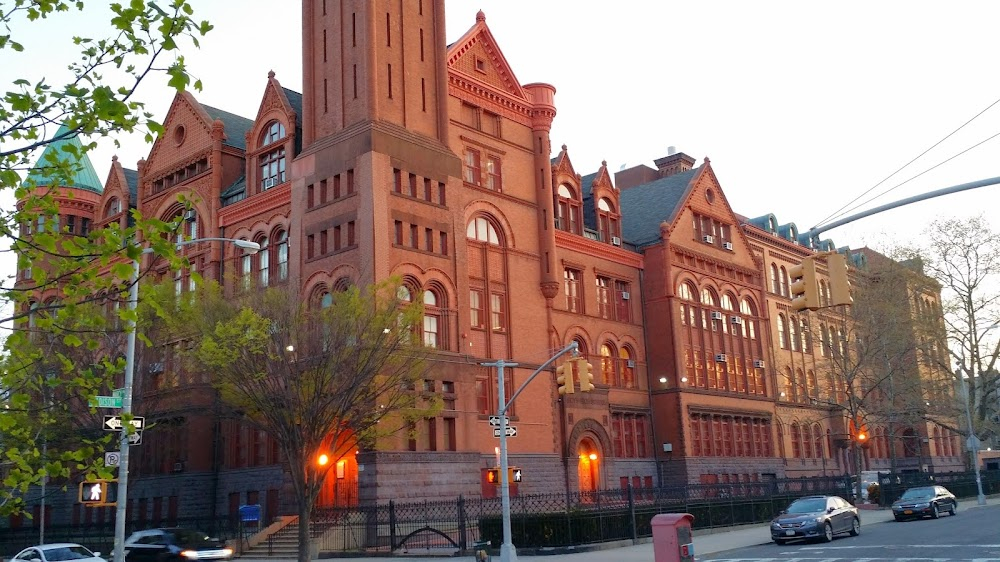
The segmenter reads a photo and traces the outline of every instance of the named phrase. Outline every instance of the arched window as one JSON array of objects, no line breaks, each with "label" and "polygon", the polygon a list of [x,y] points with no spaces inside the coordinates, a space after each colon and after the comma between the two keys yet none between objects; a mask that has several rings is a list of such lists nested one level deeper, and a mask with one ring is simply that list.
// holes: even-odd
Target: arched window
[{"label": "arched window", "polygon": [[808,320],[804,318],[800,318],[800,325],[801,347],[803,352],[809,353],[812,351],[811,346],[811,339]]},{"label": "arched window", "polygon": [[567,185],[561,183],[557,190],[557,197],[555,221],[555,225],[557,229],[577,234],[582,234],[580,204],[576,197],[575,191]]},{"label": "arched window", "polygon": [[[269,189],[286,181],[286,160],[285,147],[283,143],[259,155],[260,175],[260,191]],[[278,121],[272,121],[267,127],[260,141],[259,148],[264,148],[281,141],[286,137],[285,125]]]},{"label": "arched window", "polygon": [[250,288],[252,276],[252,254],[248,253],[244,253],[240,258],[240,286],[242,290],[246,291]]},{"label": "arched window", "polygon": [[258,242],[260,245],[260,250],[257,255],[259,260],[258,266],[259,272],[259,282],[261,287],[267,287],[269,280],[269,250],[267,237],[262,237]]},{"label": "arched window", "polygon": [[770,265],[771,287],[773,294],[781,294],[780,277],[778,267],[774,262]]},{"label": "arched window", "polygon": [[807,372],[809,396],[815,399],[819,397],[819,385],[817,376],[814,370],[810,369]]},{"label": "arched window", "polygon": [[495,245],[500,245],[500,242],[496,227],[490,221],[484,217],[478,217],[469,222],[467,229],[467,238]]},{"label": "arched window", "polygon": [[610,201],[606,198],[602,198],[598,201],[597,216],[597,223],[599,234],[599,240],[607,242],[611,242],[613,238],[620,238],[619,216]]},{"label": "arched window", "polygon": [[779,314],[777,317],[777,326],[779,345],[780,349],[787,349],[787,345],[788,337],[786,330],[786,324],[785,319],[783,315]]},{"label": "arched window", "polygon": [[829,336],[826,324],[820,324],[820,330],[821,356],[827,357],[829,353]]},{"label": "arched window", "polygon": [[811,427],[807,422],[801,425],[801,449],[803,458],[813,458],[813,442],[811,436]]},{"label": "arched window", "polygon": [[601,346],[600,352],[601,356],[601,364],[602,382],[606,385],[613,385],[616,381],[615,359],[616,355],[610,343],[606,343]]},{"label": "arched window", "polygon": [[277,266],[276,276],[278,281],[285,281],[288,277],[288,255],[289,245],[287,231],[282,230],[276,235],[277,243],[276,248]]},{"label": "arched window", "polygon": [[635,363],[630,349],[626,347],[619,348],[620,367],[622,375],[622,385],[626,388],[635,388],[635,377],[634,375]]},{"label": "arched window", "polygon": [[686,282],[682,282],[678,287],[678,297],[681,301],[680,306],[681,323],[694,327],[697,324],[695,307],[691,304],[693,301],[693,290],[690,284]]},{"label": "arched window", "polygon": [[441,326],[441,313],[438,297],[434,290],[425,290],[423,297],[424,310],[423,327],[423,340],[425,346],[433,348],[439,348],[441,343],[439,339]]},{"label": "arched window", "polygon": [[814,424],[813,427],[814,451],[815,457],[820,458],[827,458],[827,455],[824,450],[822,429],[819,424]]},{"label": "arched window", "polygon": [[744,298],[740,304],[740,311],[744,316],[744,334],[752,340],[756,340],[756,319],[755,321],[756,314],[755,307],[749,298]]},{"label": "arched window", "polygon": [[105,211],[105,218],[111,217],[120,213],[122,209],[121,206],[121,200],[116,197],[112,197],[108,202]]},{"label": "arched window", "polygon": [[796,318],[790,317],[788,322],[789,334],[789,340],[792,351],[798,351],[799,349],[800,340],[798,334],[798,323]]},{"label": "arched window", "polygon": [[781,290],[780,293],[782,296],[789,297],[789,280],[787,272],[783,265],[780,269]]},{"label": "arched window", "polygon": [[792,458],[802,458],[801,441],[801,434],[799,425],[797,422],[793,422],[790,427],[790,433],[792,449]]},{"label": "arched window", "polygon": [[728,311],[733,311],[734,309],[733,299],[730,293],[724,293],[721,298],[721,308]]},{"label": "arched window", "polygon": [[796,374],[797,382],[796,386],[798,391],[797,396],[798,400],[802,402],[808,402],[809,391],[808,382],[806,375],[802,369],[796,369]]},{"label": "arched window", "polygon": [[324,309],[332,306],[333,300],[333,295],[329,292],[324,292],[321,296],[319,300],[320,307]]}]

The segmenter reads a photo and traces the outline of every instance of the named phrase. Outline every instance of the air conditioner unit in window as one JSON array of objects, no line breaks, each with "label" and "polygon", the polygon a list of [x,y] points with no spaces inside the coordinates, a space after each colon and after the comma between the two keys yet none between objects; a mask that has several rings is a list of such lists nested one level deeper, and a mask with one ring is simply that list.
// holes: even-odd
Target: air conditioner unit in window
[{"label": "air conditioner unit in window", "polygon": [[629,368],[634,368],[636,365],[635,361],[633,360],[627,360],[626,365]]},{"label": "air conditioner unit in window", "polygon": [[622,242],[620,237],[614,236],[612,236],[611,241],[613,245],[617,246],[621,246]]},{"label": "air conditioner unit in window", "polygon": [[716,354],[715,356],[715,360],[716,362],[720,362],[722,363],[727,362],[727,358],[726,354]]},{"label": "air conditioner unit in window", "polygon": [[624,300],[629,300],[630,298],[630,293],[627,291],[623,291],[621,294],[621,299]]},{"label": "air conditioner unit in window", "polygon": [[709,313],[712,320],[721,320],[723,319],[723,315],[721,312],[717,311],[713,311]]},{"label": "air conditioner unit in window", "polygon": [[148,370],[150,374],[158,374],[163,372],[164,368],[163,363],[159,362],[154,362],[149,365]]},{"label": "air conditioner unit in window", "polygon": [[263,187],[264,189],[268,189],[273,187],[278,184],[277,183],[277,179],[275,178],[268,178],[263,181]]},{"label": "air conditioner unit in window", "polygon": [[730,319],[731,324],[737,325],[742,323],[742,321],[741,317],[737,316],[731,316]]},{"label": "air conditioner unit in window", "polygon": [[731,251],[733,250],[733,246],[732,242],[730,242],[726,241],[728,242],[723,242],[723,248],[727,250]]},{"label": "air conditioner unit in window", "polygon": [[766,363],[762,360],[753,360],[753,366],[756,368],[764,368]]},{"label": "air conditioner unit in window", "polygon": [[709,244],[714,244],[714,236],[712,235],[705,235],[702,237],[702,241]]},{"label": "air conditioner unit in window", "polygon": [[190,209],[185,211],[184,218],[185,220],[190,222],[195,221],[197,217],[197,213],[194,209]]},{"label": "air conditioner unit in window", "polygon": [[184,463],[182,462],[175,462],[173,466],[173,472],[183,472],[184,468]]}]

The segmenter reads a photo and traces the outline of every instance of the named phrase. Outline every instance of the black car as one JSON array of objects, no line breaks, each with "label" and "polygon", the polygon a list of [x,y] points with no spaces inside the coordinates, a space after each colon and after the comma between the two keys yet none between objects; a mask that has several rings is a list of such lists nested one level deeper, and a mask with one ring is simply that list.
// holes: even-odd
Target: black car
[{"label": "black car", "polygon": [[955,516],[957,509],[957,499],[952,493],[942,486],[933,485],[907,489],[900,498],[892,504],[893,515],[897,521],[928,516],[937,519],[943,511]]},{"label": "black car", "polygon": [[190,529],[172,528],[161,528],[135,532],[126,539],[124,546],[126,562],[186,562],[198,560],[229,560],[233,555],[233,550],[217,539],[213,538],[202,532]]},{"label": "black car", "polygon": [[780,514],[771,521],[771,537],[776,544],[781,545],[791,540],[816,538],[826,542],[832,541],[835,536],[842,533],[848,533],[853,536],[859,535],[861,530],[858,509],[839,496],[809,496],[795,500]]}]

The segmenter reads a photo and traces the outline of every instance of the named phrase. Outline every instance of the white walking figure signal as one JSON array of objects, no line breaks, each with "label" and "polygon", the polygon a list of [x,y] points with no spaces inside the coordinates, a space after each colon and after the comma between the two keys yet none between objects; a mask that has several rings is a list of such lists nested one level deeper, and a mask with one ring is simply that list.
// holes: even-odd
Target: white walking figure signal
[{"label": "white walking figure signal", "polygon": [[95,483],[90,489],[90,500],[95,501],[101,501],[101,483]]}]

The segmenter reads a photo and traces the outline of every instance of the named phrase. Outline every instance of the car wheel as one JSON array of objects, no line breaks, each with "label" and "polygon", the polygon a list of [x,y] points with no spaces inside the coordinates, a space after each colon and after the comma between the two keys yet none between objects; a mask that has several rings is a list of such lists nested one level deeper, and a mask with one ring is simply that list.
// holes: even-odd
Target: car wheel
[{"label": "car wheel", "polygon": [[953,502],[949,511],[950,516],[955,516],[957,511],[957,502]]},{"label": "car wheel", "polygon": [[931,517],[934,519],[938,519],[940,516],[939,510],[937,504],[932,504],[931,509]]},{"label": "car wheel", "polygon": [[896,522],[902,522],[906,520],[902,517],[898,516],[894,516]]},{"label": "car wheel", "polygon": [[774,539],[774,543],[779,546],[781,546],[785,545],[787,541],[783,539]]},{"label": "car wheel", "polygon": [[858,518],[854,518],[852,522],[852,526],[850,532],[850,536],[857,536],[860,534],[861,530],[860,520]]},{"label": "car wheel", "polygon": [[822,537],[823,542],[830,542],[833,540],[834,536],[833,528],[830,522],[826,522],[824,526],[824,533]]}]

